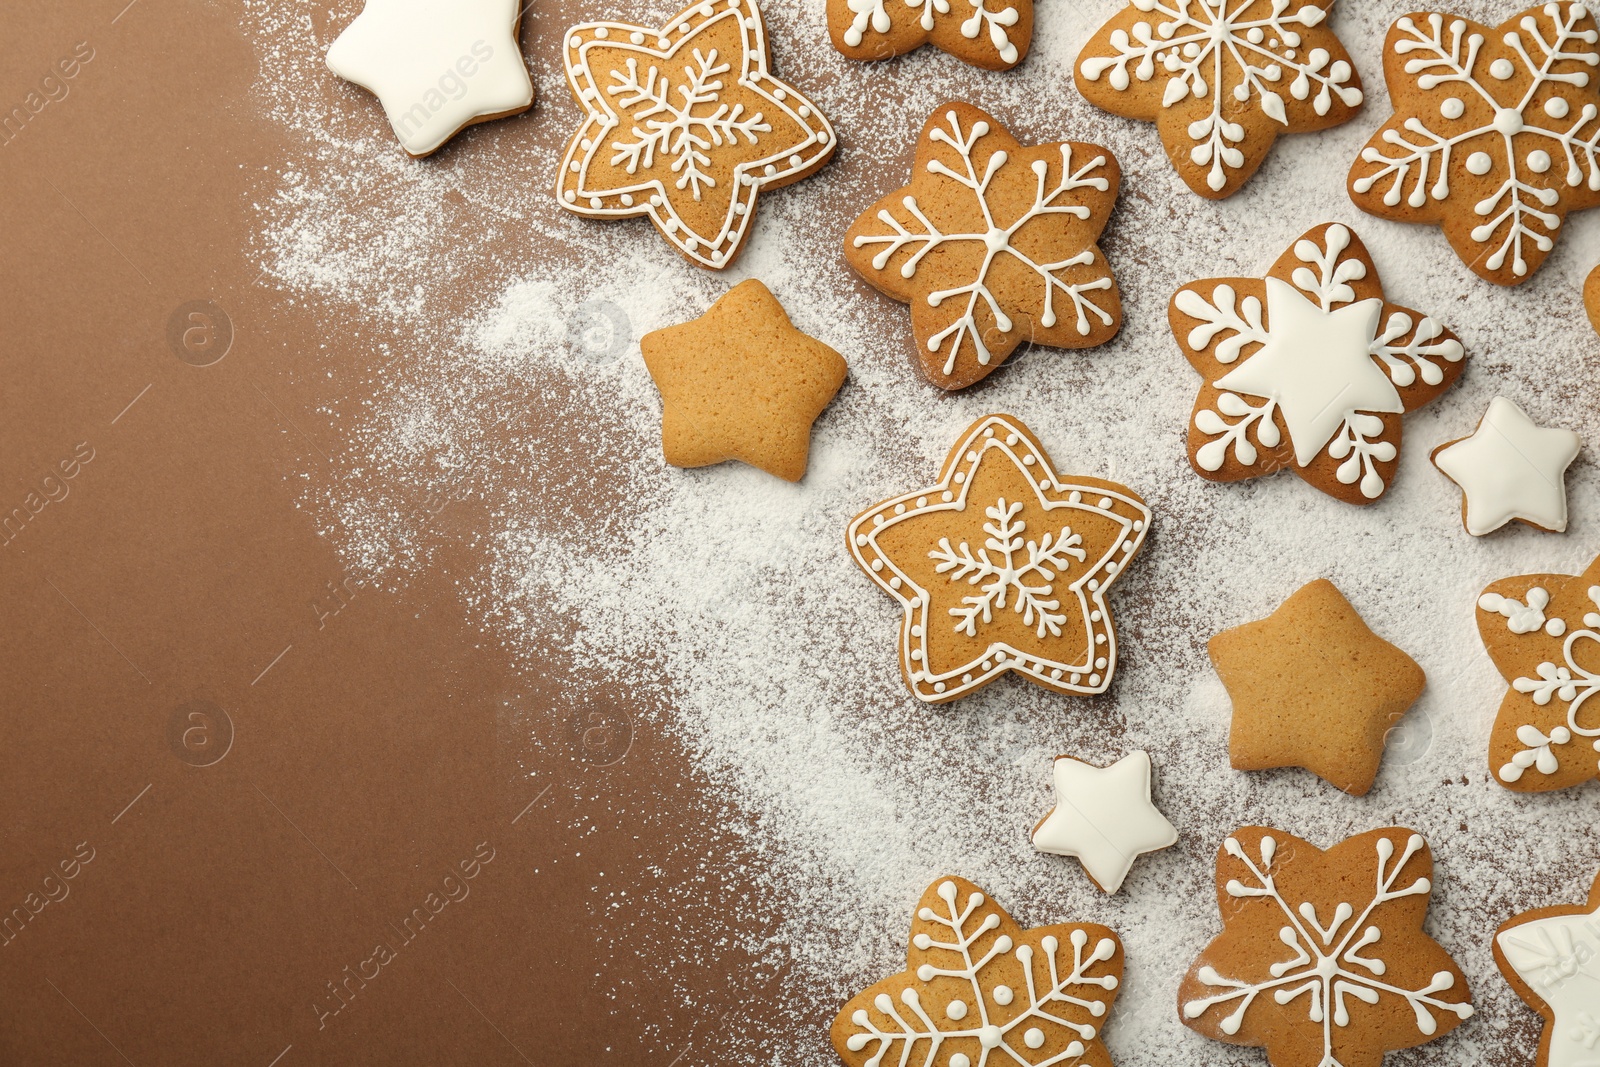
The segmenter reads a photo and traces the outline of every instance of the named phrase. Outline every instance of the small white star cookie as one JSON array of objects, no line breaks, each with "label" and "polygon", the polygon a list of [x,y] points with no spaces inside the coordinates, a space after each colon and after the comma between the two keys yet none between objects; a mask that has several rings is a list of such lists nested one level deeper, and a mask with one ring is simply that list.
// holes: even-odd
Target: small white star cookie
[{"label": "small white star cookie", "polygon": [[1463,490],[1463,526],[1474,536],[1486,535],[1514,520],[1551,532],[1564,532],[1567,524],[1565,473],[1581,448],[1581,438],[1569,430],[1538,427],[1517,404],[1503,397],[1494,397],[1474,434],[1437,447],[1432,454],[1433,463]]},{"label": "small white star cookie", "polygon": [[1145,751],[1134,751],[1108,767],[1097,767],[1068,756],[1057,756],[1053,769],[1056,804],[1030,833],[1034,847],[1043,852],[1078,858],[1091,879],[1106,893],[1117,893],[1137,856],[1169,847],[1177,841],[1177,831],[1151,801],[1151,760]]}]

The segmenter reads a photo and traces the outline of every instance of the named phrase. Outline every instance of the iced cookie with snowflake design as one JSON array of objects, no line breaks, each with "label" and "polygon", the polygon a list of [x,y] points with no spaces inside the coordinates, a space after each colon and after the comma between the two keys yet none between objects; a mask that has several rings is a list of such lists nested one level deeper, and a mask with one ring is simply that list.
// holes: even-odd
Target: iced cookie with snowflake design
[{"label": "iced cookie with snowflake design", "polygon": [[1192,466],[1203,478],[1227,483],[1291,468],[1306,482],[1347,503],[1367,504],[1384,494],[1397,471],[1403,413],[1417,409],[1446,391],[1462,373],[1464,349],[1453,333],[1431,317],[1387,301],[1374,264],[1358,237],[1342,224],[1326,224],[1308,231],[1279,258],[1264,278],[1209,279],[1184,286],[1172,298],[1168,319],[1181,350],[1204,380],[1190,419],[1189,452]]},{"label": "iced cookie with snowflake design", "polygon": [[1178,1005],[1183,1023],[1205,1036],[1231,1044],[1265,1048],[1272,1067],[1379,1067],[1386,1051],[1417,1046],[1444,1036],[1473,1014],[1466,979],[1449,953],[1422,930],[1432,887],[1432,858],[1424,838],[1405,828],[1384,828],[1352,837],[1325,851],[1291,835],[1264,827],[1244,827],[1226,838],[1216,860],[1216,892],[1224,928],[1191,967],[1179,990]]},{"label": "iced cookie with snowflake design", "polygon": [[1034,17],[1033,0],[827,0],[826,15],[830,38],[837,49],[850,59],[871,61],[901,55],[928,43],[972,65],[991,70],[1006,70],[1020,63],[1030,48]]},{"label": "iced cookie with snowflake design", "polygon": [[920,134],[910,183],[879,200],[854,220],[845,237],[845,259],[883,294],[908,304],[922,367],[931,381],[947,390],[965,388],[994,371],[1019,345],[1028,342],[1062,348],[1085,348],[1108,342],[1121,326],[1121,300],[1111,270],[1097,243],[1116,199],[1121,170],[1108,149],[1077,141],[1024,147],[995,119],[967,103],[948,103],[935,110]]},{"label": "iced cookie with snowflake design", "polygon": [[562,160],[555,194],[563,207],[587,218],[608,219],[646,216],[682,254],[700,266],[719,270],[732,263],[746,241],[760,192],[784,187],[815,172],[831,159],[837,142],[830,123],[806,97],[771,73],[770,48],[761,14],[754,0],[709,0],[684,9],[659,30],[620,22],[585,23],[567,31],[564,52],[568,81],[586,116]]},{"label": "iced cookie with snowflake design", "polygon": [[969,880],[946,876],[927,888],[915,910],[904,971],[880,981],[851,999],[835,1018],[829,1036],[847,1067],[877,1067],[881,1064],[939,1064],[944,1067],[997,1067],[1001,1062],[1019,1067],[1110,1067],[1112,1061],[1100,1037],[1121,981],[1124,959],[1120,939],[1108,928],[1092,924],[1062,924],[1023,930],[1008,913]]},{"label": "iced cookie with snowflake design", "polygon": [[1429,11],[1402,16],[1390,27],[1383,49],[1385,77],[1396,112],[1371,138],[1349,171],[1349,195],[1361,210],[1392,220],[1439,225],[1461,260],[1481,277],[1501,285],[1517,285],[1533,275],[1550,251],[1565,214],[1600,204],[1600,70],[1600,37],[1593,17],[1581,3],[1550,3],[1528,9],[1493,28],[1448,14]]},{"label": "iced cookie with snowflake design", "polygon": [[1364,102],[1360,80],[1327,20],[1334,0],[1132,0],[1126,8],[1106,23],[1080,51],[1075,85],[1094,106],[1127,118],[1154,122],[1168,158],[1186,184],[1201,196],[1217,200],[1232,195],[1257,171],[1279,134],[1319,131],[1349,121]]},{"label": "iced cookie with snowflake design", "polygon": [[1118,652],[1105,594],[1138,552],[1152,518],[1143,500],[1126,486],[1096,478],[1059,476],[1035,436],[1015,417],[990,414],[969,428],[951,451],[935,484],[887,499],[855,517],[847,528],[847,548],[863,571],[901,606],[900,665],[906,683],[920,700],[937,703],[966,696],[1009,670],[1058,693],[1095,694],[1109,688]]},{"label": "iced cookie with snowflake design", "polygon": [[1476,616],[1480,635],[1494,664],[1510,686],[1501,703],[1490,738],[1489,761],[1496,780],[1509,789],[1521,792],[1539,792],[1565,788],[1600,777],[1600,700],[1589,702],[1600,690],[1600,559],[1595,559],[1581,575],[1537,574],[1503,579],[1488,586],[1478,599]]},{"label": "iced cookie with snowflake design", "polygon": [[1596,877],[1585,904],[1552,906],[1521,913],[1501,924],[1493,940],[1493,955],[1505,979],[1524,1002],[1543,1017],[1545,1022],[1534,1067],[1590,1067],[1600,1061],[1600,1002],[1594,993],[1600,986],[1600,957],[1593,949],[1596,931],[1600,931],[1600,876]]}]

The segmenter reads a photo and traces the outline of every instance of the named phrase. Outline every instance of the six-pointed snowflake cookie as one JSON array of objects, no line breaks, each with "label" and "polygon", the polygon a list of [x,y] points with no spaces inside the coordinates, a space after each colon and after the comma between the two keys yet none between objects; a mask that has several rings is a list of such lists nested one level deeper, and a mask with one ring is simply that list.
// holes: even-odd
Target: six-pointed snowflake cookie
[{"label": "six-pointed snowflake cookie", "polygon": [[1581,448],[1581,438],[1569,430],[1539,427],[1512,401],[1495,396],[1474,434],[1436,447],[1431,456],[1433,463],[1463,490],[1462,517],[1466,531],[1475,536],[1486,535],[1515,520],[1548,532],[1564,532],[1567,522],[1565,472]]},{"label": "six-pointed snowflake cookie", "polygon": [[1122,302],[1109,266],[1097,243],[1116,199],[1121,170],[1109,151],[1096,145],[1075,142],[1023,147],[993,117],[965,103],[948,103],[936,109],[919,136],[911,183],[878,200],[855,220],[844,237],[847,261],[881,292],[908,305],[924,372],[942,389],[960,389],[986,377],[1024,342],[1078,349],[1105,343],[1120,329]]},{"label": "six-pointed snowflake cookie", "polygon": [[1185,1024],[1208,1037],[1231,1044],[1264,1047],[1272,1067],[1379,1067],[1386,1050],[1408,1048],[1442,1037],[1472,1014],[1466,980],[1456,963],[1422,928],[1431,892],[1432,857],[1424,838],[1405,828],[1386,828],[1352,837],[1325,851],[1297,837],[1264,827],[1244,827],[1226,838],[1216,861],[1216,892],[1224,928],[1194,963],[1178,991],[1179,1011]]},{"label": "six-pointed snowflake cookie", "polygon": [[1036,850],[1079,859],[1092,881],[1106,893],[1117,893],[1138,855],[1167,848],[1177,841],[1177,831],[1151,800],[1151,760],[1145,751],[1134,751],[1108,767],[1098,767],[1065,755],[1056,757],[1052,770],[1056,804],[1037,825],[1030,835]]},{"label": "six-pointed snowflake cookie", "polygon": [[1503,975],[1519,996],[1545,1019],[1534,1067],[1588,1067],[1600,1061],[1600,953],[1594,948],[1600,933],[1600,876],[1596,877],[1585,904],[1547,907],[1522,913],[1501,924],[1494,937],[1493,955]]},{"label": "six-pointed snowflake cookie", "polygon": [[973,424],[951,451],[936,484],[885,500],[852,519],[846,534],[848,550],[870,578],[902,608],[900,666],[907,685],[924,702],[945,702],[971,693],[1009,670],[1058,693],[1102,693],[1110,684],[1117,660],[1117,646],[1105,595],[1142,546],[1152,516],[1141,498],[1125,486],[1096,478],[1059,476],[1037,440],[1017,418],[992,414]]},{"label": "six-pointed snowflake cookie", "polygon": [[1169,322],[1184,355],[1205,380],[1194,405],[1189,434],[1190,463],[1201,476],[1214,481],[1236,481],[1290,468],[1309,483],[1343,501],[1365,505],[1383,494],[1397,471],[1402,414],[1423,406],[1450,388],[1463,370],[1464,349],[1453,333],[1432,318],[1387,301],[1372,260],[1357,236],[1341,224],[1325,224],[1307,232],[1275,263],[1264,279],[1212,279],[1183,286],[1170,301]]},{"label": "six-pointed snowflake cookie", "polygon": [[953,1067],[1048,1067],[1110,1067],[1111,1060],[1099,1037],[1123,975],[1122,943],[1109,928],[1091,924],[1062,924],[1023,930],[1003,909],[968,880],[945,876],[928,888],[915,910],[904,971],[880,981],[848,1001],[830,1028],[833,1045],[848,1067],[878,1067],[883,1064]]},{"label": "six-pointed snowflake cookie", "polygon": [[1128,118],[1155,122],[1168,158],[1187,185],[1201,196],[1218,200],[1234,193],[1256,172],[1279,134],[1317,131],[1349,121],[1364,101],[1360,83],[1344,48],[1326,21],[1334,0],[1131,0],[1128,7],[1104,25],[1081,50],[1077,65],[1076,87],[1097,107]]},{"label": "six-pointed snowflake cookie", "polygon": [[1020,63],[1030,48],[1034,17],[1033,0],[827,0],[826,15],[830,37],[835,47],[848,58],[859,60],[879,60],[910,52],[928,43],[977,67],[993,70],[1006,70]]},{"label": "six-pointed snowflake cookie", "polygon": [[1552,249],[1557,230],[1567,212],[1600,205],[1600,69],[1600,39],[1593,16],[1579,3],[1550,3],[1528,9],[1493,28],[1439,12],[1404,15],[1392,25],[1384,45],[1384,69],[1395,113],[1368,142],[1349,172],[1349,194],[1361,210],[1399,221],[1438,224],[1461,260],[1482,277],[1502,285],[1517,285],[1532,275]]},{"label": "six-pointed snowflake cookie", "polygon": [[659,30],[620,22],[585,23],[567,31],[564,52],[568,81],[586,116],[567,149],[556,185],[556,198],[566,209],[587,217],[605,219],[645,216],[692,262],[715,270],[728,266],[743,248],[761,191],[779,188],[811,175],[831,159],[837,143],[830,123],[804,95],[771,74],[769,44],[760,11],[753,0],[707,0],[684,9]]},{"label": "six-pointed snowflake cookie", "polygon": [[1510,687],[1503,698],[1490,739],[1489,763],[1496,779],[1509,790],[1535,792],[1566,788],[1600,776],[1600,701],[1588,702],[1600,689],[1600,558],[1579,575],[1539,574],[1503,579],[1488,585],[1477,601],[1477,623],[1485,648]]}]

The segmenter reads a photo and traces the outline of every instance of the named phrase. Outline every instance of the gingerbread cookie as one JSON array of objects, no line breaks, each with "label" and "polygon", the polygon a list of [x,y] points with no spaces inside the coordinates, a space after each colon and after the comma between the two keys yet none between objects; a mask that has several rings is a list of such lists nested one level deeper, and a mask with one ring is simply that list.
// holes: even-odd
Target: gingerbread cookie
[{"label": "gingerbread cookie", "polygon": [[659,231],[692,262],[715,270],[735,260],[747,236],[760,192],[782,187],[812,174],[831,159],[837,143],[830,123],[807,98],[770,73],[770,49],[761,13],[753,0],[709,0],[688,7],[658,30],[621,22],[585,23],[567,31],[564,54],[569,85],[587,115],[565,153],[556,187],[557,200],[567,209],[588,218],[609,219],[648,216]]},{"label": "gingerbread cookie", "polygon": [[1501,924],[1493,940],[1493,955],[1502,973],[1520,998],[1546,1019],[1534,1067],[1583,1067],[1600,1061],[1600,1018],[1597,1014],[1596,988],[1600,988],[1600,957],[1594,950],[1595,931],[1600,930],[1600,876],[1596,877],[1586,904],[1548,907],[1522,913]]},{"label": "gingerbread cookie", "polygon": [[447,5],[433,0],[367,0],[362,11],[329,48],[324,61],[335,74],[377,95],[404,150],[413,157],[429,156],[465,126],[525,112],[533,103],[533,89],[518,42],[522,4],[514,0],[452,0]]},{"label": "gingerbread cookie", "polygon": [[1491,658],[1510,686],[1502,701],[1490,739],[1489,761],[1496,779],[1508,789],[1521,792],[1549,791],[1579,784],[1600,776],[1600,701],[1586,707],[1600,687],[1600,562],[1598,558],[1580,575],[1539,574],[1503,579],[1488,586],[1476,602],[1479,633]]},{"label": "gingerbread cookie", "polygon": [[848,1067],[877,1067],[881,1064],[995,1067],[1002,1063],[1027,1067],[1071,1064],[1075,1067],[1110,1067],[1111,1061],[1099,1035],[1120,984],[1124,960],[1121,943],[1113,931],[1095,924],[1062,924],[1023,930],[1001,907],[965,878],[945,877],[928,887],[914,913],[905,971],[878,982],[850,1000],[834,1020],[830,1034],[835,1049]]},{"label": "gingerbread cookie", "polygon": [[1462,519],[1466,530],[1475,537],[1488,534],[1515,520],[1549,532],[1564,532],[1567,521],[1565,472],[1581,448],[1581,439],[1571,431],[1538,427],[1515,402],[1495,396],[1473,435],[1438,446],[1431,455],[1434,465],[1463,490]]},{"label": "gingerbread cookie", "polygon": [[854,221],[845,237],[845,259],[874,286],[893,299],[910,304],[912,325],[924,371],[942,389],[960,389],[986,377],[1024,342],[1063,348],[1093,347],[1112,338],[1121,326],[1121,299],[1106,259],[1096,243],[1116,199],[1121,172],[1112,154],[1101,146],[1075,142],[1023,147],[992,116],[961,102],[938,107],[921,130],[910,183],[877,201]]},{"label": "gingerbread cookie", "polygon": [[977,67],[1003,71],[1017,65],[1026,55],[1031,41],[1034,13],[1032,0],[908,0],[827,0],[826,15],[830,37],[835,47],[849,59],[878,60],[910,52],[928,43]]},{"label": "gingerbread cookie", "polygon": [[1229,756],[1235,770],[1258,770],[1290,766],[1303,767],[1351,795],[1365,795],[1374,783],[1389,730],[1422,693],[1425,672],[1404,652],[1375,634],[1333,584],[1321,578],[1301,588],[1267,618],[1218,633],[1207,644],[1209,656],[1234,705]]},{"label": "gingerbread cookie", "polygon": [[1138,855],[1166,848],[1177,842],[1177,831],[1151,801],[1151,763],[1147,752],[1135,751],[1103,769],[1068,756],[1055,757],[1053,775],[1056,803],[1029,835],[1036,849],[1044,852],[1078,858],[1092,881],[1106,893],[1117,893]]},{"label": "gingerbread cookie", "polygon": [[1140,497],[1124,486],[1096,478],[1059,476],[1034,435],[1015,417],[991,414],[970,427],[951,451],[936,483],[883,501],[852,519],[846,533],[848,550],[867,575],[902,607],[900,663],[905,682],[920,700],[937,703],[968,695],[1009,670],[1058,693],[1103,693],[1116,667],[1117,645],[1104,595],[1137,553],[1149,528],[1150,512]]},{"label": "gingerbread cookie", "polygon": [[1596,332],[1600,334],[1600,265],[1598,265],[1587,274],[1583,287],[1582,296],[1586,315],[1591,326]]},{"label": "gingerbread cookie", "polygon": [[1385,1051],[1416,1046],[1444,1036],[1473,1014],[1466,979],[1450,955],[1422,930],[1431,891],[1432,856],[1423,837],[1396,826],[1352,837],[1325,851],[1289,834],[1263,827],[1244,827],[1227,838],[1217,856],[1216,891],[1225,929],[1201,954],[1182,982],[1177,1000],[1184,1023],[1207,1037],[1232,1044],[1265,1048],[1272,1067],[1378,1067]]},{"label": "gingerbread cookie", "polygon": [[640,343],[645,362],[663,397],[662,437],[665,460],[676,467],[701,467],[734,458],[790,481],[799,481],[806,469],[812,423],[837,393],[847,374],[845,360],[832,348],[794,328],[780,304],[762,282],[751,278],[721,296],[701,318],[646,334]]},{"label": "gingerbread cookie", "polygon": [[1430,12],[1402,16],[1391,27],[1384,45],[1384,70],[1395,113],[1371,138],[1349,172],[1349,195],[1361,210],[1396,221],[1438,224],[1461,260],[1481,277],[1501,285],[1519,285],[1543,264],[1567,211],[1600,205],[1600,87],[1594,70],[1600,56],[1595,20],[1581,3],[1549,3],[1527,9],[1493,28],[1452,15]]},{"label": "gingerbread cookie", "polygon": [[1383,494],[1397,472],[1402,413],[1417,409],[1450,388],[1463,370],[1464,349],[1453,333],[1428,316],[1387,301],[1377,271],[1360,239],[1342,224],[1326,224],[1308,231],[1279,258],[1265,278],[1210,279],[1185,285],[1172,299],[1168,319],[1184,355],[1205,380],[1195,402],[1189,433],[1190,464],[1204,479],[1227,482],[1255,477],[1288,467],[1314,487],[1348,503],[1367,504]]},{"label": "gingerbread cookie", "polygon": [[1154,122],[1168,158],[1186,184],[1199,195],[1216,200],[1232,195],[1255,173],[1279,134],[1309,132],[1336,126],[1351,119],[1364,101],[1360,80],[1326,18],[1334,0],[1131,0],[1129,6],[1105,24],[1079,52],[1076,86],[1093,105],[1127,118]]}]

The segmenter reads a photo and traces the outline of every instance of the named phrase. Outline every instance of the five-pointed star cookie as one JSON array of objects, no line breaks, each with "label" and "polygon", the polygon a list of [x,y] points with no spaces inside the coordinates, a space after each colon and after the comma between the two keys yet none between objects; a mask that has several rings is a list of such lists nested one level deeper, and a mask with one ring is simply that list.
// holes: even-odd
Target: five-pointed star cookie
[{"label": "five-pointed star cookie", "polygon": [[1388,731],[1422,693],[1425,673],[1406,653],[1374,634],[1333,584],[1322,578],[1301,588],[1267,618],[1218,633],[1208,644],[1209,656],[1232,701],[1233,719],[1230,734],[1230,760],[1236,770],[1256,770],[1292,766],[1306,768],[1347,793],[1364,796],[1375,780]]},{"label": "five-pointed star cookie", "polygon": [[1441,445],[1432,452],[1433,463],[1463,490],[1462,517],[1466,530],[1476,536],[1486,535],[1514,520],[1548,531],[1564,532],[1567,521],[1565,472],[1581,448],[1581,439],[1572,431],[1538,427],[1515,402],[1495,396],[1473,435]]},{"label": "five-pointed star cookie", "polygon": [[1056,804],[1034,828],[1030,838],[1039,851],[1079,858],[1092,881],[1106,893],[1118,892],[1137,855],[1170,847],[1177,839],[1177,831],[1151,801],[1151,763],[1146,751],[1134,751],[1108,767],[1100,768],[1067,756],[1056,756],[1053,769]]},{"label": "five-pointed star cookie", "polygon": [[815,172],[832,158],[837,140],[829,122],[804,95],[771,74],[769,42],[755,0],[706,0],[688,7],[658,30],[620,22],[585,23],[567,31],[564,55],[569,83],[586,116],[566,151],[556,186],[557,201],[576,214],[603,219],[648,216],[660,232],[692,262],[715,270],[728,266],[740,252],[753,219],[758,193],[788,185]]},{"label": "five-pointed star cookie", "polygon": [[726,293],[699,319],[648,333],[640,341],[643,358],[663,397],[662,437],[665,460],[676,467],[700,467],[734,458],[790,481],[799,481],[806,469],[812,423],[835,395],[846,377],[846,363],[835,350],[794,328],[779,302],[759,280],[749,279]]},{"label": "five-pointed star cookie", "polygon": [[984,69],[1007,70],[1025,58],[1030,44],[1034,17],[1033,0],[827,0],[827,25],[834,46],[847,57],[858,60],[884,59],[912,51],[927,43]]},{"label": "five-pointed star cookie", "polygon": [[1109,928],[1092,924],[1062,924],[1023,930],[999,905],[968,880],[946,876],[927,888],[914,912],[905,970],[865,989],[842,1008],[831,1027],[832,1044],[848,1067],[877,1067],[881,1064],[953,1067],[1112,1067],[1100,1034],[1120,983],[1124,959],[1121,942]]},{"label": "five-pointed star cookie", "polygon": [[1155,122],[1168,158],[1191,190],[1216,200],[1235,193],[1256,172],[1279,134],[1321,130],[1350,120],[1363,102],[1360,80],[1326,18],[1334,0],[1136,0],[1102,27],[1080,52],[1075,85],[1093,105],[1128,118]]},{"label": "five-pointed star cookie", "polygon": [[1396,112],[1371,138],[1349,171],[1349,195],[1361,210],[1397,221],[1439,224],[1461,260],[1482,277],[1502,285],[1520,285],[1543,263],[1566,212],[1600,205],[1600,88],[1596,82],[1600,35],[1590,12],[1579,3],[1550,3],[1528,9],[1493,28],[1451,15],[1433,12],[1401,16],[1391,27],[1384,45],[1384,70]]},{"label": "five-pointed star cookie", "polygon": [[1431,852],[1421,835],[1397,826],[1349,838],[1325,851],[1291,835],[1264,827],[1244,827],[1225,839],[1216,862],[1217,901],[1225,927],[1195,962],[1179,989],[1180,1014],[1185,1024],[1213,1040],[1264,1048],[1273,1067],[1380,1067],[1385,1051],[1417,1046],[1445,1035],[1473,1014],[1466,979],[1449,953],[1422,930],[1432,888]]},{"label": "five-pointed star cookie", "polygon": [[1194,405],[1189,436],[1191,464],[1203,478],[1231,482],[1290,467],[1305,481],[1343,501],[1364,505],[1381,496],[1397,472],[1402,413],[1417,409],[1450,388],[1463,369],[1464,349],[1451,331],[1421,313],[1387,302],[1374,265],[1359,238],[1341,224],[1326,224],[1308,231],[1279,258],[1264,279],[1212,279],[1183,286],[1170,301],[1169,324],[1185,356],[1205,380]]},{"label": "five-pointed star cookie", "polygon": [[377,94],[404,150],[415,158],[433,153],[464,126],[519,113],[532,106],[533,89],[517,39],[522,7],[518,0],[367,0],[362,12],[329,47],[325,62],[334,73]]},{"label": "five-pointed star cookie", "polygon": [[1135,555],[1148,530],[1151,514],[1141,498],[1125,486],[1096,478],[1059,476],[1032,432],[1013,416],[989,415],[970,427],[951,451],[936,484],[885,500],[855,517],[847,528],[847,548],[866,574],[902,607],[900,666],[907,685],[920,700],[939,703],[965,696],[1009,670],[1057,692],[1091,694],[1105,691],[1116,667],[1117,645],[1104,595]]},{"label": "five-pointed star cookie", "polygon": [[1546,1020],[1535,1062],[1536,1067],[1591,1067],[1600,1061],[1600,955],[1594,950],[1596,931],[1600,931],[1600,876],[1596,877],[1586,904],[1553,906],[1524,912],[1501,924],[1493,940],[1493,955],[1503,975],[1520,997]]},{"label": "five-pointed star cookie", "polygon": [[1503,579],[1490,584],[1477,600],[1477,625],[1486,650],[1510,687],[1502,700],[1490,737],[1489,762],[1497,780],[1508,789],[1524,792],[1559,790],[1600,776],[1600,701],[1590,701],[1600,689],[1600,559],[1595,559],[1581,575],[1537,574]]},{"label": "five-pointed star cookie", "polygon": [[845,235],[845,259],[875,287],[893,299],[910,304],[911,322],[925,373],[941,389],[961,389],[987,376],[1024,342],[1063,348],[1087,348],[1108,341],[1121,327],[1121,298],[1098,241],[1115,201],[1121,172],[1109,150],[1079,141],[1023,147],[993,117],[965,103],[948,103],[936,109],[921,131],[910,183],[877,201],[857,218]]}]

